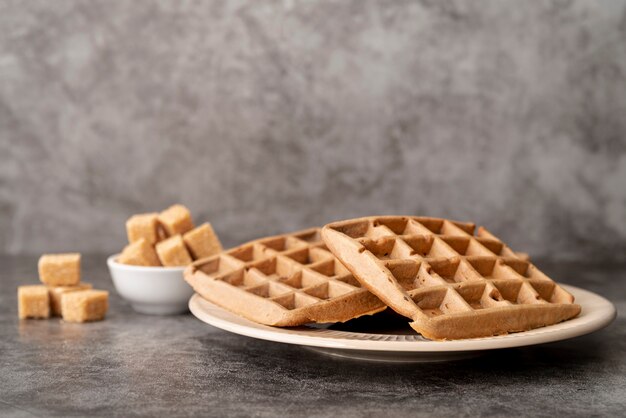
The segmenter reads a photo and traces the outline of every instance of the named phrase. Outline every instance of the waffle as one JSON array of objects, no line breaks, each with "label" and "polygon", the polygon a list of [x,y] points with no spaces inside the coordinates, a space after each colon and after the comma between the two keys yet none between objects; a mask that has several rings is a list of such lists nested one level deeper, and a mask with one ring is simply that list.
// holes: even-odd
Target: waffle
[{"label": "waffle", "polygon": [[475,225],[436,218],[416,217],[369,217],[328,224],[322,229],[322,237],[328,248],[362,284],[395,311],[411,319],[410,326],[427,338],[437,340],[483,337],[533,329],[567,320],[579,314],[581,307],[574,303],[574,298],[527,260],[521,258],[502,242],[481,226],[474,235]]},{"label": "waffle", "polygon": [[295,326],[313,322],[321,323],[342,322],[361,316],[382,311],[387,307],[375,296],[364,288],[350,273],[326,248],[321,239],[319,227],[307,230],[255,240],[217,255],[196,261],[187,267],[184,273],[185,280],[204,298],[243,317],[262,324],[277,326]]}]

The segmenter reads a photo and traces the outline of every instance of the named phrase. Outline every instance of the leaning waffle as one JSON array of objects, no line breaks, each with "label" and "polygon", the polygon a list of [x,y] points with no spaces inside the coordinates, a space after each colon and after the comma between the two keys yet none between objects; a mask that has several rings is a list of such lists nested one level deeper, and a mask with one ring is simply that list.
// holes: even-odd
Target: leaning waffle
[{"label": "leaning waffle", "polygon": [[581,306],[573,304],[574,298],[527,260],[521,258],[502,242],[481,226],[474,235],[475,225],[434,218],[416,217],[370,217],[332,223],[322,229],[323,240],[332,252],[362,284],[395,311],[411,319],[411,326],[425,337],[437,340],[482,337],[532,329],[560,322],[577,316]]},{"label": "leaning waffle", "polygon": [[319,228],[312,229],[256,240],[224,252],[218,255],[196,261],[184,271],[185,280],[204,298],[237,314],[259,323],[277,326],[294,326],[312,322],[325,323],[346,321],[350,319],[384,310],[386,306],[375,296],[366,290],[326,248],[321,240]]}]

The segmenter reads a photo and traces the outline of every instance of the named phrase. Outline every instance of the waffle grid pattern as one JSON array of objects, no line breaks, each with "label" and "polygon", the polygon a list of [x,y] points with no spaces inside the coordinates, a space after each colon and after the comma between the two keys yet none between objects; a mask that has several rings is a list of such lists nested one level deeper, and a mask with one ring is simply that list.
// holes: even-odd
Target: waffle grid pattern
[{"label": "waffle grid pattern", "polygon": [[[506,311],[519,316],[528,312],[525,307],[536,305],[553,308],[571,304],[568,314],[580,311],[578,305],[573,305],[573,297],[528,261],[518,257],[509,247],[482,227],[475,232],[475,224],[455,222],[443,219],[419,217],[374,217],[334,223],[325,227],[323,231],[324,240],[333,253],[374,293],[396,311],[412,319],[418,332],[438,334],[436,323],[446,317],[474,316],[482,310],[482,318],[487,313],[500,311],[499,323],[485,331],[486,335],[523,330],[514,328],[520,324],[520,318],[516,318],[516,324],[509,327],[501,322],[510,320],[501,314]],[[435,335],[435,339],[456,338],[451,335]],[[541,322],[552,321],[544,313]],[[563,320],[560,315],[554,315],[556,322]],[[527,326],[522,324],[524,328],[534,327],[532,323]]]},{"label": "waffle grid pattern", "polygon": [[363,288],[347,269],[328,251],[321,239],[319,227],[302,231],[256,240],[192,264],[185,272],[185,278],[202,296],[219,305],[255,321],[270,325],[291,326],[312,322],[342,322],[366,314],[377,312],[386,308],[381,301]]}]

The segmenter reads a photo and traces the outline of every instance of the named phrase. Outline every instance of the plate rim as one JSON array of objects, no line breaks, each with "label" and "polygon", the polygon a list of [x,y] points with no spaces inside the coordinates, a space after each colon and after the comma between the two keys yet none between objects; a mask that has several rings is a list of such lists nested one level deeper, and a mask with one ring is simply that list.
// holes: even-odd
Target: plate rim
[{"label": "plate rim", "polygon": [[[478,351],[527,346],[566,340],[594,332],[606,327],[615,319],[617,312],[612,302],[596,293],[570,285],[561,285],[577,299],[591,300],[581,305],[582,309],[580,316],[567,321],[533,330],[491,337],[443,341],[420,340],[414,341],[401,341],[387,340],[392,336],[380,334],[382,341],[370,339],[379,334],[363,334],[371,337],[362,339],[341,337],[344,331],[311,329],[311,335],[301,334],[306,331],[273,327],[253,322],[216,305],[196,293],[189,299],[189,308],[193,315],[201,321],[220,329],[236,334],[263,340],[296,345],[348,350],[391,352],[389,351],[421,353]],[[217,317],[206,312],[206,307],[220,311],[228,316],[233,316],[239,323]],[[326,331],[339,336],[328,336],[314,335]],[[356,336],[360,333],[345,332],[346,335]]]}]

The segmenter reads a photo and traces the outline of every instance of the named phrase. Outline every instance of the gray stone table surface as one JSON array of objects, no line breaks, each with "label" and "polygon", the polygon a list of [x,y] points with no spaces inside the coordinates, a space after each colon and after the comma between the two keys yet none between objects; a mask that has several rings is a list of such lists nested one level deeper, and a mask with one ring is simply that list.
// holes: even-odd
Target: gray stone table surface
[{"label": "gray stone table surface", "polygon": [[537,263],[556,279],[603,294],[617,305],[618,317],[608,328],[588,336],[553,344],[496,351],[475,359],[444,363],[397,365],[335,359],[294,346],[256,340],[231,334],[204,324],[190,315],[155,317],[136,314],[114,291],[103,256],[84,256],[83,276],[97,286],[111,291],[111,305],[108,318],[102,322],[87,324],[64,323],[58,319],[18,321],[16,311],[16,285],[36,282],[36,256],[0,257],[2,291],[0,295],[0,416],[276,416],[494,416],[517,415],[548,416],[622,416],[626,410],[626,321],[618,314],[626,310],[626,265],[559,264]]}]

